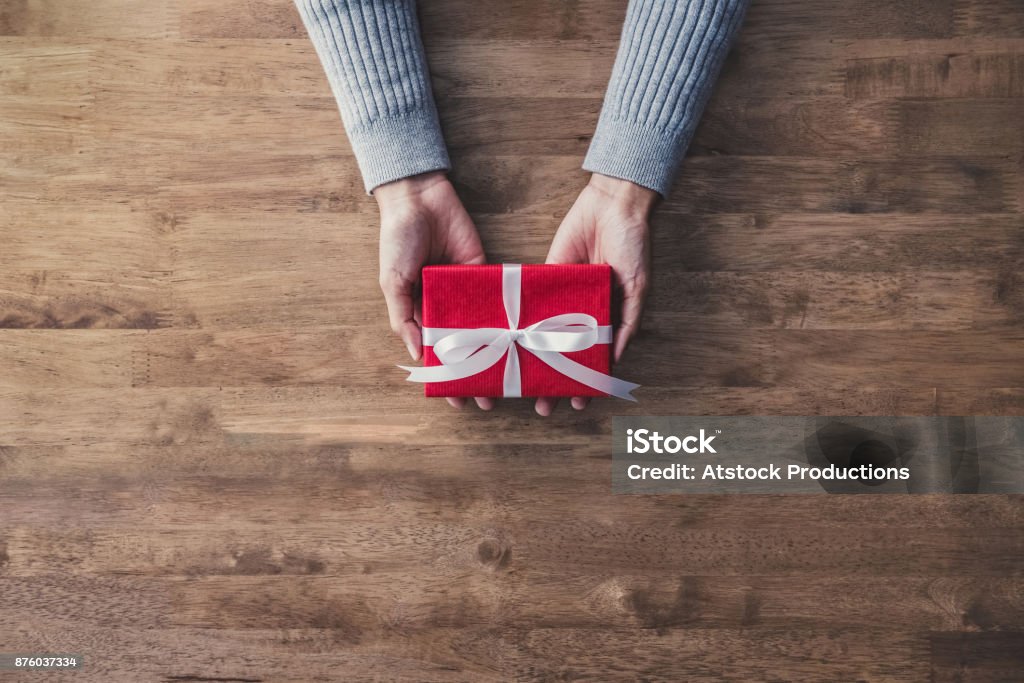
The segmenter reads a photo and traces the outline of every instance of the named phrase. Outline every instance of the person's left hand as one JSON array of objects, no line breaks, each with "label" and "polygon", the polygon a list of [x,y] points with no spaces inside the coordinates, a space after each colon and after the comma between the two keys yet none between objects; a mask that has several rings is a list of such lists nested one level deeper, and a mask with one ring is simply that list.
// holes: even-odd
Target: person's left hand
[{"label": "person's left hand", "polygon": [[[422,354],[422,340],[416,292],[419,288],[423,266],[432,263],[483,264],[486,260],[476,228],[444,172],[434,171],[397,180],[374,188],[374,195],[380,207],[381,220],[380,239],[380,285],[386,301],[392,329],[405,343],[413,360],[419,360]],[[475,402],[482,410],[489,410],[495,406],[494,398],[478,397]],[[465,398],[448,397],[447,401],[454,407],[461,408],[467,403]]]},{"label": "person's left hand", "polygon": [[[606,263],[612,268],[616,288],[620,290],[622,299],[621,320],[613,339],[614,361],[619,360],[629,342],[638,330],[648,286],[650,269],[649,215],[659,195],[654,191],[631,182],[594,173],[555,233],[547,259],[547,263]],[[549,416],[559,401],[556,397],[537,398],[536,411],[543,416]],[[574,409],[582,410],[590,400],[585,397],[575,397],[570,400]]]}]

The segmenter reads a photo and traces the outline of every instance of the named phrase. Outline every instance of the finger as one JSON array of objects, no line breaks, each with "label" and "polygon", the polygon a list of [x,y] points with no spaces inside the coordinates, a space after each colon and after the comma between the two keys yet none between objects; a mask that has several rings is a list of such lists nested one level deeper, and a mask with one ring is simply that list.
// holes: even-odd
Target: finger
[{"label": "finger", "polygon": [[462,397],[446,397],[447,402],[455,409],[462,409],[466,404],[467,400]]},{"label": "finger", "polygon": [[413,292],[415,283],[395,271],[382,273],[380,285],[387,304],[390,325],[393,332],[399,336],[405,344],[411,357],[414,361],[419,360],[422,354],[421,335],[420,328],[416,321]]},{"label": "finger", "polygon": [[476,397],[475,399],[476,403],[481,410],[486,411],[490,411],[495,407],[496,403],[495,399],[488,397]]},{"label": "finger", "polygon": [[457,264],[478,265],[486,263],[486,256],[476,226],[463,205],[459,203],[453,213],[449,234],[449,243],[445,246],[448,252],[448,259]]},{"label": "finger", "polygon": [[622,322],[615,332],[614,345],[614,358],[616,363],[621,359],[631,341],[640,330],[640,320],[643,313],[643,304],[647,294],[647,282],[645,276],[637,275],[627,284],[623,297],[623,309]]},{"label": "finger", "polygon": [[572,227],[564,222],[553,238],[546,260],[547,264],[559,264],[588,263],[589,255],[583,240]]},{"label": "finger", "polygon": [[[613,344],[614,344],[614,351],[613,355],[615,363],[620,361],[626,351],[626,347],[630,345],[630,341],[636,336],[640,318],[631,312],[632,304],[624,304],[623,315],[623,322],[615,332]],[[626,318],[626,314],[630,314],[631,318]]]},{"label": "finger", "polygon": [[590,402],[590,397],[572,397],[571,402],[572,408],[578,411],[584,410]]},{"label": "finger", "polygon": [[535,409],[538,414],[544,417],[547,417],[551,415],[558,403],[558,399],[554,397],[539,397],[536,402]]},{"label": "finger", "polygon": [[413,317],[414,321],[421,330],[422,328],[422,300],[418,297],[414,297],[414,308]]},{"label": "finger", "polygon": [[561,222],[553,237],[545,263],[554,264],[587,263],[589,259],[589,254],[584,236],[582,215],[575,202]]}]

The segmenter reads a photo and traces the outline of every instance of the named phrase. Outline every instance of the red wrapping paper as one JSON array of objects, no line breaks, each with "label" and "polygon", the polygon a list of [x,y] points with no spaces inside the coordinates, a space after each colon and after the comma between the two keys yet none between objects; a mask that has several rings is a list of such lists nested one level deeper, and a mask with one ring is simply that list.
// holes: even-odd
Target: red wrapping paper
[{"label": "red wrapping paper", "polygon": [[[466,266],[426,266],[422,272],[422,323],[424,327],[445,328],[508,328],[508,320],[502,300],[502,265]],[[520,329],[552,316],[569,313],[582,313],[592,315],[600,325],[610,325],[611,273],[609,265],[522,265]],[[605,396],[605,394],[563,375],[540,360],[527,349],[518,347],[523,397],[540,397]],[[424,384],[425,395],[429,397],[502,397],[505,357],[479,374],[462,379]],[[610,374],[611,344],[596,344],[590,348],[564,354],[567,358],[605,374]],[[424,346],[424,366],[441,365],[430,346]]]}]

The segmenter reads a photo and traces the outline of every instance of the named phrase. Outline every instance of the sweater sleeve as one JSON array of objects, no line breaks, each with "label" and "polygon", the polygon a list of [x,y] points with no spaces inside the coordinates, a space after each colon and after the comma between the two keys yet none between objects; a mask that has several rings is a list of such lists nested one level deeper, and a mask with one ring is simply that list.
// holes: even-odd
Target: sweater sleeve
[{"label": "sweater sleeve", "polygon": [[583,165],[585,170],[628,180],[666,195],[694,133],[719,71],[744,15],[749,0],[630,0],[617,56],[597,127]]},{"label": "sweater sleeve", "polygon": [[427,171],[451,168],[431,91],[428,67],[420,35],[414,0],[294,0],[326,73],[368,193],[381,184]]}]

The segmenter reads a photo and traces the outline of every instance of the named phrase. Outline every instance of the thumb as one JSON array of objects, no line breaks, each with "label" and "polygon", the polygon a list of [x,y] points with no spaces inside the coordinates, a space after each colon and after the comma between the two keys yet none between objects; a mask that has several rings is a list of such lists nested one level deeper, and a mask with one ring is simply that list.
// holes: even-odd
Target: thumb
[{"label": "thumb", "polygon": [[460,202],[454,210],[453,217],[449,226],[447,249],[447,259],[456,264],[479,265],[486,263],[486,258],[479,234],[472,219]]},{"label": "thumb", "polygon": [[586,247],[585,239],[579,224],[571,210],[560,225],[554,236],[545,263],[556,264],[585,263],[589,262],[589,253]]},{"label": "thumb", "polygon": [[647,273],[639,273],[623,282],[623,294],[620,325],[614,336],[614,357],[615,363],[619,361],[630,341],[639,331],[647,289]]},{"label": "thumb", "polygon": [[380,285],[385,298],[389,316],[389,320],[392,331],[400,337],[405,344],[413,360],[419,360],[422,354],[421,335],[420,329],[415,319],[415,312],[413,292],[416,282],[395,271],[391,270],[381,273]]}]

